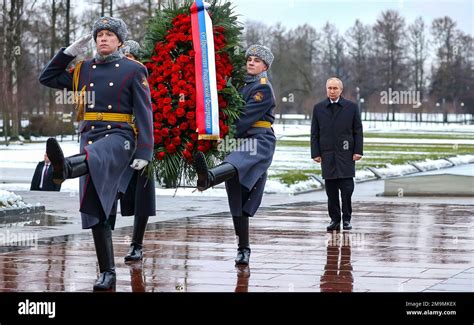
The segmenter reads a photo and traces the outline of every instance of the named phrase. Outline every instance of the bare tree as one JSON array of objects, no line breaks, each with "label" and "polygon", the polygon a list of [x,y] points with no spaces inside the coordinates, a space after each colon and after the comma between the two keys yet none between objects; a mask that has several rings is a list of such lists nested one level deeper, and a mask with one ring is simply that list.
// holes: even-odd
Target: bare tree
[{"label": "bare tree", "polygon": [[243,35],[244,43],[244,47],[248,47],[252,44],[262,44],[268,46],[273,38],[270,27],[269,27],[264,24],[260,22],[254,21],[247,21],[245,24],[244,37]]},{"label": "bare tree", "polygon": [[[424,67],[428,54],[428,44],[425,32],[425,25],[422,17],[418,17],[408,28],[408,34],[407,36],[409,44],[409,58],[411,74],[413,81],[415,91],[420,94],[420,102],[417,107],[421,107],[421,103],[423,99],[426,81]],[[421,120],[422,116],[420,109],[414,113],[416,113],[416,121]]]},{"label": "bare tree", "polygon": [[431,29],[436,47],[436,59],[435,63],[432,67],[432,74],[431,93],[441,102],[444,116],[444,121],[447,122],[448,105],[445,103],[449,101],[452,107],[457,108],[458,99],[471,91],[473,86],[472,76],[470,72],[471,68],[471,63],[468,56],[472,55],[472,37],[464,34],[456,28],[456,23],[448,16],[433,20]]},{"label": "bare tree", "polygon": [[9,115],[7,98],[7,61],[5,60],[6,56],[7,44],[7,26],[8,22],[7,15],[7,5],[6,0],[3,0],[2,7],[2,11],[0,17],[1,21],[0,36],[0,58],[2,58],[0,61],[0,103],[3,121],[3,132],[6,144],[8,145],[9,123]]},{"label": "bare tree", "polygon": [[[400,91],[403,87],[403,83],[406,77],[405,64],[404,65],[405,53],[404,35],[405,25],[405,21],[396,10],[388,10],[381,13],[380,17],[378,18],[374,27],[375,47],[378,83],[382,86],[382,89],[387,91],[390,89],[396,91]],[[394,103],[388,105],[388,112],[392,112],[392,120],[395,120],[395,115],[398,105]],[[387,119],[390,117],[387,114]]]},{"label": "bare tree", "polygon": [[11,0],[9,4],[8,15],[8,20],[6,36],[6,41],[7,41],[5,54],[7,82],[6,83],[8,97],[6,101],[11,114],[12,127],[10,131],[10,140],[18,140],[20,127],[21,127],[21,113],[18,101],[18,76],[19,56],[22,55],[21,38],[22,29],[21,18],[23,13],[24,5],[23,0]]},{"label": "bare tree", "polygon": [[145,22],[148,20],[148,12],[147,8],[140,3],[131,3],[133,4],[123,2],[123,4],[116,4],[116,15],[125,21],[126,21],[128,30],[128,38],[135,40],[140,44],[147,30]]},{"label": "bare tree", "polygon": [[70,11],[71,9],[70,0],[66,0],[66,6],[65,10],[66,12],[65,31],[65,39],[64,37],[65,43],[66,45],[70,44]]},{"label": "bare tree", "polygon": [[300,113],[304,113],[309,117],[317,97],[323,89],[320,86],[322,81],[317,78],[318,74],[317,72],[319,59],[321,55],[321,51],[319,47],[320,36],[314,28],[306,24],[289,32],[287,38],[287,42],[290,46],[288,47],[287,54],[281,52],[281,55],[289,61],[289,65],[286,69],[285,75],[286,76],[286,85],[294,95],[294,111]]},{"label": "bare tree", "polygon": [[374,91],[374,83],[369,76],[373,76],[372,69],[373,49],[371,45],[372,37],[371,27],[363,24],[357,19],[352,27],[347,32],[348,55],[350,60],[349,67],[349,78],[347,82],[348,87],[350,85],[355,89],[359,88],[359,97],[367,100]]},{"label": "bare tree", "polygon": [[[253,42],[247,46],[257,43],[267,46],[271,49],[275,57],[270,71],[270,75],[274,89],[277,102],[276,112],[282,114],[291,107],[292,103],[282,104],[283,97],[288,97],[293,90],[294,84],[290,86],[288,82],[289,72],[291,65],[289,58],[289,45],[285,27],[278,23],[266,33],[265,30],[260,29],[259,31],[262,38],[261,42]],[[265,37],[271,38],[266,41]],[[290,102],[294,100],[291,98]]]},{"label": "bare tree", "polygon": [[323,48],[322,60],[323,66],[323,72],[326,77],[335,76],[343,79],[347,78],[346,62],[344,50],[344,39],[339,33],[335,26],[328,22],[323,28],[323,40],[322,44]]}]

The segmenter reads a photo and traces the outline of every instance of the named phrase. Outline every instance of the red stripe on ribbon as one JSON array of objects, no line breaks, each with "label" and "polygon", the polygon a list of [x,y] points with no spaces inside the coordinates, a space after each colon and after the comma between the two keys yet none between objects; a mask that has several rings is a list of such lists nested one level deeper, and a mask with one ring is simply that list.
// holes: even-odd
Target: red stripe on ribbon
[{"label": "red stripe on ribbon", "polygon": [[204,93],[203,78],[202,53],[201,49],[200,38],[200,34],[198,16],[198,9],[195,1],[191,7],[191,19],[192,29],[193,45],[195,53],[195,79],[196,83],[195,87],[196,91],[196,120],[197,128],[200,134],[206,134],[205,115]]}]

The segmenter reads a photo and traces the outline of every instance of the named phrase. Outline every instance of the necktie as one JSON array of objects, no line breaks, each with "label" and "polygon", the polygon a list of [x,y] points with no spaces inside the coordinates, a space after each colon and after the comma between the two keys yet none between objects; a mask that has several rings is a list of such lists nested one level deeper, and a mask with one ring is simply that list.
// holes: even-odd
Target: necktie
[{"label": "necktie", "polygon": [[45,165],[42,181],[41,188],[45,187],[44,186],[45,181],[46,182],[47,173],[48,173],[49,164],[45,164]]}]

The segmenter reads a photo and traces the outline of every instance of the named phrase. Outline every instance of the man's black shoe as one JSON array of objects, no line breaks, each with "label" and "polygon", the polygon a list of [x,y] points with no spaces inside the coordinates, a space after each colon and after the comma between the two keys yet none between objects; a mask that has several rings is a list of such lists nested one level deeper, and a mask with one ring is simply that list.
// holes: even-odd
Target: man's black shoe
[{"label": "man's black shoe", "polygon": [[129,250],[128,254],[124,257],[125,262],[135,261],[139,261],[143,259],[143,249],[142,245],[132,243]]},{"label": "man's black shoe", "polygon": [[238,265],[248,265],[251,252],[250,248],[239,248],[238,251],[237,256],[235,260],[235,264]]},{"label": "man's black shoe", "polygon": [[98,291],[102,291],[106,290],[115,289],[116,281],[116,276],[115,271],[105,271],[107,272],[100,273],[99,277],[93,287],[93,290]]},{"label": "man's black shoe", "polygon": [[340,222],[331,221],[331,222],[327,227],[327,231],[341,230],[340,229]]},{"label": "man's black shoe", "polygon": [[348,221],[344,221],[343,224],[343,230],[351,230],[352,228],[352,226],[350,222]]}]

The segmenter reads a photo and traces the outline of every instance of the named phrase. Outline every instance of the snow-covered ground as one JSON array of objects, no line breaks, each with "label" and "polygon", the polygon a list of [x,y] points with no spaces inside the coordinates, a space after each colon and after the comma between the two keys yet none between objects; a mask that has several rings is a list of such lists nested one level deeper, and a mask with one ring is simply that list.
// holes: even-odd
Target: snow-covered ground
[{"label": "snow-covered ground", "polygon": [[4,190],[0,190],[0,208],[18,208],[31,207],[31,205],[24,202],[23,201],[21,196],[17,195],[14,193]]},{"label": "snow-covered ground", "polygon": [[[23,145],[14,144],[8,146],[0,145],[0,169],[7,168],[32,168],[33,172],[38,162],[42,161],[46,150],[46,142],[47,138],[43,138],[40,140],[45,142],[21,144]],[[79,152],[79,143],[70,140],[66,141],[60,142],[62,150],[66,156],[74,155]]]},{"label": "snow-covered ground", "polygon": [[[378,143],[387,144],[391,143],[402,144],[436,144],[461,145],[465,144],[474,145],[474,139],[442,139],[408,138],[387,138],[379,137],[381,138],[366,137],[364,139],[364,143]],[[305,141],[310,142],[310,136],[293,136],[289,137],[287,136],[283,136],[279,138],[279,140],[292,141]]]},{"label": "snow-covered ground", "polygon": [[[12,191],[29,191],[31,177],[38,162],[43,159],[47,137],[32,139],[39,142],[20,145],[16,144],[8,146],[0,145],[0,189]],[[269,176],[273,176],[279,173],[290,170],[319,170],[321,166],[310,159],[310,147],[277,146],[272,165],[269,171]],[[374,143],[393,144],[393,150],[381,152],[366,152],[366,156],[385,158],[397,157],[403,151],[397,151],[397,144],[423,143],[432,146],[451,144],[456,145],[466,144],[470,145],[474,144],[474,139],[416,139],[394,138],[366,138],[365,143]],[[431,134],[441,134],[474,135],[474,125],[467,125],[439,124],[429,127],[420,126],[415,129],[406,129],[398,127],[392,122],[378,122],[379,129],[374,128],[369,131],[375,131],[396,133],[425,132]],[[289,186],[274,178],[269,178],[266,187],[266,193],[286,193],[291,194],[316,189],[321,187],[320,183],[315,177]],[[274,129],[279,139],[309,141],[310,125],[289,125],[275,124]],[[226,196],[225,189],[221,186],[201,193],[192,188],[165,189],[157,188],[157,194],[167,196]],[[376,173],[385,177],[398,176],[419,171],[415,166],[407,165],[389,165],[385,168],[377,168]],[[415,164],[419,169],[428,170],[450,167],[451,163],[444,159],[436,160],[423,160],[424,152],[409,152],[411,154],[420,156],[420,161]],[[79,145],[76,138],[74,142],[69,135],[61,145],[66,156],[76,154],[79,150]],[[79,185],[78,179],[64,181],[61,191],[66,192],[77,192]],[[455,164],[461,164],[474,163],[474,154],[455,157],[448,159]],[[356,171],[356,180],[360,181],[375,178],[374,173],[367,169]],[[367,126],[364,122],[365,130],[369,129],[370,121]]]},{"label": "snow-covered ground", "polygon": [[[474,125],[460,124],[425,123],[412,123],[398,122],[376,121],[363,121],[363,125],[364,131],[390,133],[416,133],[439,134],[446,134],[447,132],[455,134],[461,134],[463,133],[473,135],[474,133]],[[306,120],[306,124],[274,124],[273,128],[274,128],[277,137],[288,136],[295,136],[300,135],[309,137],[311,129],[310,120]]]}]

